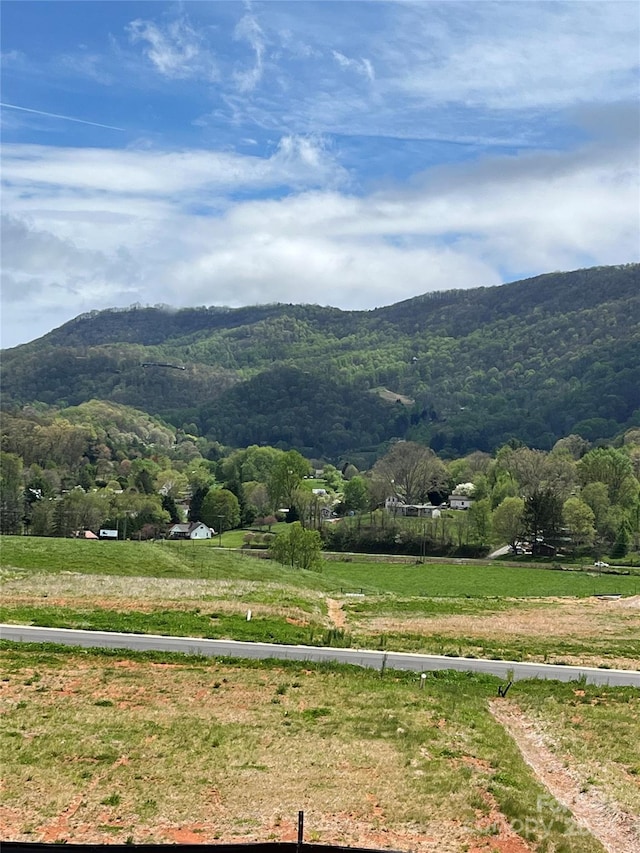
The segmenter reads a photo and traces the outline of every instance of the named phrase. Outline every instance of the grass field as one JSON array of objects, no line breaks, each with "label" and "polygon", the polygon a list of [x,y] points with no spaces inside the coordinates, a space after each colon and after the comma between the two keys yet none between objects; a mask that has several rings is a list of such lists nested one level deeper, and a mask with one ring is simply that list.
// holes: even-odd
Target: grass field
[{"label": "grass field", "polygon": [[[640,812],[640,691],[571,684],[519,682],[499,701],[496,679],[449,673],[430,674],[422,690],[415,675],[387,671],[384,675],[333,666],[218,661],[157,654],[105,653],[3,644],[0,729],[4,776],[0,823],[3,837],[23,840],[192,842],[294,840],[297,811],[304,808],[308,841],[444,853],[594,853],[623,853],[640,847],[640,832],[633,816]],[[640,580],[492,564],[398,563],[354,558],[326,561],[321,572],[301,572],[207,543],[108,543],[4,536],[1,540],[2,620],[32,624],[295,643],[347,645],[461,655],[638,668],[640,653]]]},{"label": "grass field", "polygon": [[[531,568],[494,565],[399,564],[374,561],[326,562],[321,573],[292,570],[273,562],[213,547],[210,543],[96,543],[68,540],[5,537],[2,542],[3,599],[0,620],[35,625],[197,636],[283,643],[326,644],[517,660],[532,660],[637,669],[640,658],[640,599],[629,594],[638,589],[640,581],[633,577],[601,577]],[[592,592],[625,593],[627,597],[612,602],[595,598]]]},{"label": "grass field", "polygon": [[415,675],[388,672],[383,675],[340,667],[217,662],[181,657],[15,647],[2,650],[3,679],[0,683],[4,788],[1,815],[5,837],[25,840],[123,842],[188,842],[293,840],[297,809],[305,809],[306,840],[441,853],[499,850],[503,853],[599,853],[604,849],[542,786],[494,712],[493,703],[544,729],[549,747],[557,749],[587,806],[595,794],[607,798],[607,808],[618,816],[637,813],[640,761],[638,691],[518,681],[505,700],[496,700],[496,679],[442,673],[430,675],[423,690]]},{"label": "grass field", "polygon": [[609,593],[640,594],[640,576],[603,576],[591,573],[565,572],[539,568],[462,563],[388,563],[357,558],[325,561],[321,572],[292,571],[272,561],[218,548],[215,542],[97,542],[48,538],[4,536],[0,540],[0,559],[2,568],[53,573],[72,572],[87,574],[182,578],[205,578],[275,582],[323,592],[362,589],[369,593],[392,593],[403,596],[505,597],[586,596]]}]

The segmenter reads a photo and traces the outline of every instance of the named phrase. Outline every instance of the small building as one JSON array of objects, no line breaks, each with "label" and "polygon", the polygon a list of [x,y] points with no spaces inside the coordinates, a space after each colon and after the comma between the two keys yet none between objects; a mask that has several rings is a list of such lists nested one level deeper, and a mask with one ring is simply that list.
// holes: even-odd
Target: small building
[{"label": "small building", "polygon": [[439,518],[441,513],[439,508],[431,504],[406,504],[397,497],[390,497],[385,500],[385,510],[395,516],[408,517],[431,518]]},{"label": "small building", "polygon": [[536,541],[532,546],[531,552],[533,556],[550,557],[555,557],[557,554],[557,548],[543,541]]},{"label": "small building", "polygon": [[171,539],[200,540],[205,539],[211,539],[216,532],[202,522],[188,522],[186,523],[178,523],[171,526],[168,532],[167,537]]},{"label": "small building", "polygon": [[448,502],[451,510],[467,510],[473,505],[473,498],[467,495],[461,495],[453,494],[449,496]]}]

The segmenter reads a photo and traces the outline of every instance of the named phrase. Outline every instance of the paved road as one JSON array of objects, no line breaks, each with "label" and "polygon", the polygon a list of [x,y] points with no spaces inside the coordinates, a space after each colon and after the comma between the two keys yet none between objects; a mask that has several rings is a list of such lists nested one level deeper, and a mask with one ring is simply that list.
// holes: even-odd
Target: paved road
[{"label": "paved road", "polygon": [[640,671],[595,668],[461,658],[444,656],[292,645],[287,645],[140,634],[48,628],[4,624],[0,624],[0,638],[5,640],[36,643],[46,642],[83,647],[175,652],[196,655],[259,659],[273,659],[316,662],[336,662],[377,669],[386,668],[422,672],[436,670],[450,670],[485,673],[504,678],[510,675],[514,680],[533,678],[569,681],[585,678],[587,682],[599,685],[640,687]]}]

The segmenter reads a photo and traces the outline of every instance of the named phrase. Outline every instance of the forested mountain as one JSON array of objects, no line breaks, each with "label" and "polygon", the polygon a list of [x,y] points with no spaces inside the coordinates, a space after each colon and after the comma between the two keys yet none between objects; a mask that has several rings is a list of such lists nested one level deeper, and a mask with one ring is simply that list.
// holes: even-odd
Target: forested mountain
[{"label": "forested mountain", "polygon": [[609,438],[640,422],[640,264],[550,274],[498,287],[427,294],[373,311],[349,311],[306,305],[266,305],[239,309],[197,308],[174,311],[161,307],[103,311],[80,316],[36,341],[2,352],[3,406],[8,409],[38,403],[62,408],[97,399],[137,406],[191,433],[236,448],[258,443],[299,450],[305,455],[335,459],[360,453],[371,462],[380,444],[395,436],[428,443],[443,456],[456,456],[475,450],[491,451],[512,438],[545,450],[563,436],[576,433],[591,441]]}]

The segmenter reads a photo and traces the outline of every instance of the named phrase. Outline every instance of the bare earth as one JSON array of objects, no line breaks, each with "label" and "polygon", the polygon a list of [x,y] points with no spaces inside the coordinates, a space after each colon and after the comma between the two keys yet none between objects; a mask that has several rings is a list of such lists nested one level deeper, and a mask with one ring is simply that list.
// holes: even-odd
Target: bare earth
[{"label": "bare earth", "polygon": [[640,849],[640,817],[625,812],[600,790],[595,787],[585,788],[574,768],[561,759],[550,747],[548,739],[532,719],[527,717],[517,706],[504,701],[496,700],[490,706],[492,714],[506,728],[517,744],[525,760],[556,800],[567,808],[573,815],[577,827],[583,827],[599,840],[608,853],[629,853]]}]

